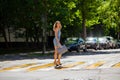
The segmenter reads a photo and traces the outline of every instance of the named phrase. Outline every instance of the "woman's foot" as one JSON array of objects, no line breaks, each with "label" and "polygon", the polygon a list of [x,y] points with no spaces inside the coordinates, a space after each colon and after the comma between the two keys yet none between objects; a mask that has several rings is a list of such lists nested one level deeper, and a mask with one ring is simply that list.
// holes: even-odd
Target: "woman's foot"
[{"label": "woman's foot", "polygon": [[58,66],[60,65],[62,64],[60,64],[56,61],[54,61],[54,65]]},{"label": "woman's foot", "polygon": [[61,62],[58,61],[58,63],[57,61],[58,65],[62,65]]},{"label": "woman's foot", "polygon": [[57,65],[56,64],[55,69],[61,69],[63,67],[61,65]]}]

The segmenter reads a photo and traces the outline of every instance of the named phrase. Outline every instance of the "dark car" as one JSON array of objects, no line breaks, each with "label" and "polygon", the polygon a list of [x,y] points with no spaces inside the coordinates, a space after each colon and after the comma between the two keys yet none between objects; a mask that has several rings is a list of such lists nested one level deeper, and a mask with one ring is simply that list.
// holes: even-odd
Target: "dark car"
[{"label": "dark car", "polygon": [[68,51],[72,52],[70,51],[75,51],[79,52],[81,48],[84,52],[85,50],[85,46],[84,42],[85,42],[82,38],[72,37],[71,38],[67,38],[65,42],[65,45],[68,47]]},{"label": "dark car", "polygon": [[87,37],[86,40],[86,48],[89,49],[93,49],[97,50],[99,47],[98,41],[97,37]]}]

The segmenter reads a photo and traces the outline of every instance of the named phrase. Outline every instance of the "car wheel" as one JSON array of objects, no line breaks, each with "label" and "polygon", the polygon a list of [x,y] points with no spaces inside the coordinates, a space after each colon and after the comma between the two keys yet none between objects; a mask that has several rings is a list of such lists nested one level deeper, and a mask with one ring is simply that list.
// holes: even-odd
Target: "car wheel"
[{"label": "car wheel", "polygon": [[67,50],[70,52],[71,52],[71,50]]},{"label": "car wheel", "polygon": [[96,45],[94,48],[96,51],[98,49]]},{"label": "car wheel", "polygon": [[76,50],[76,52],[81,52],[78,50]]},{"label": "car wheel", "polygon": [[78,45],[76,51],[79,52],[80,52],[80,47]]},{"label": "car wheel", "polygon": [[83,52],[87,52],[87,49],[83,49]]},{"label": "car wheel", "polygon": [[96,48],[95,46],[95,50],[98,50],[97,46]]},{"label": "car wheel", "polygon": [[110,45],[108,44],[106,44],[105,49],[110,49]]}]

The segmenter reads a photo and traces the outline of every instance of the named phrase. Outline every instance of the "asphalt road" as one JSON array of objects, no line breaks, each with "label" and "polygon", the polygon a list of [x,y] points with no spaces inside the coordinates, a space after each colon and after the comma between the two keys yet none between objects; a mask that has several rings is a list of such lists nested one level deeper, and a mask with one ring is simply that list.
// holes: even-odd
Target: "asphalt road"
[{"label": "asphalt road", "polygon": [[0,80],[120,80],[120,49],[112,49],[110,50],[104,50],[94,51],[90,50],[90,51],[84,53],[84,52],[77,53],[75,52],[69,52],[63,55],[62,60],[61,60],[63,68],[59,69],[55,69],[54,66],[55,66],[53,63],[53,56],[49,55],[50,56],[46,55],[46,56],[33,55],[34,53],[33,54],[32,52],[32,56],[28,56],[28,54],[22,53],[18,55],[13,55],[15,54],[9,55],[0,56]]}]

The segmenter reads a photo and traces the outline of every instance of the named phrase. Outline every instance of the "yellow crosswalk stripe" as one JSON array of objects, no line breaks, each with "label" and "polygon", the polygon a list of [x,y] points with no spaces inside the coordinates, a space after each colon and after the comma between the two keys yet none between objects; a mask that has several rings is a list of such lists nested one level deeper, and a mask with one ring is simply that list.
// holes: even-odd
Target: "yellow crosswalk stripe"
[{"label": "yellow crosswalk stripe", "polygon": [[32,67],[26,70],[29,71],[33,71],[44,68],[50,67],[54,66],[54,63],[50,63],[41,65],[33,67]]},{"label": "yellow crosswalk stripe", "polygon": [[84,64],[86,62],[77,62],[73,63],[65,65],[61,68],[58,70],[61,70],[74,67],[80,65]]},{"label": "yellow crosswalk stripe", "polygon": [[84,68],[86,69],[94,69],[98,67],[103,65],[104,63],[105,65],[105,61],[99,61],[95,63],[87,66],[87,67]]},{"label": "yellow crosswalk stripe", "polygon": [[31,66],[38,64],[36,63],[28,63],[30,64],[25,64],[14,66],[6,68],[1,69],[0,72],[8,71],[11,70],[15,69],[28,67]]},{"label": "yellow crosswalk stripe", "polygon": [[120,62],[112,66],[114,68],[120,68]]},{"label": "yellow crosswalk stripe", "polygon": [[[9,70],[19,69],[19,68],[27,68],[26,71],[30,72],[29,71],[35,71],[35,70],[44,69],[44,68],[52,67],[55,66],[54,63],[46,63],[46,64],[37,65],[37,63],[28,63],[28,64],[21,64],[21,65],[11,66],[12,67],[2,68],[2,69],[0,69],[0,72],[9,71]],[[68,63],[64,65],[64,64],[62,68],[59,69],[59,70],[64,70],[65,69],[71,68],[76,66],[84,64],[85,62],[82,61],[81,62],[73,62],[73,63]],[[106,63],[105,61],[98,61],[98,62],[91,64],[87,66],[84,69],[94,69],[97,68],[103,65]],[[112,67],[114,68],[120,68],[120,62],[119,62],[113,65]],[[33,67],[33,65],[36,65],[36,66]],[[27,67],[29,67],[28,69]],[[30,66],[30,67],[29,66]]]}]

